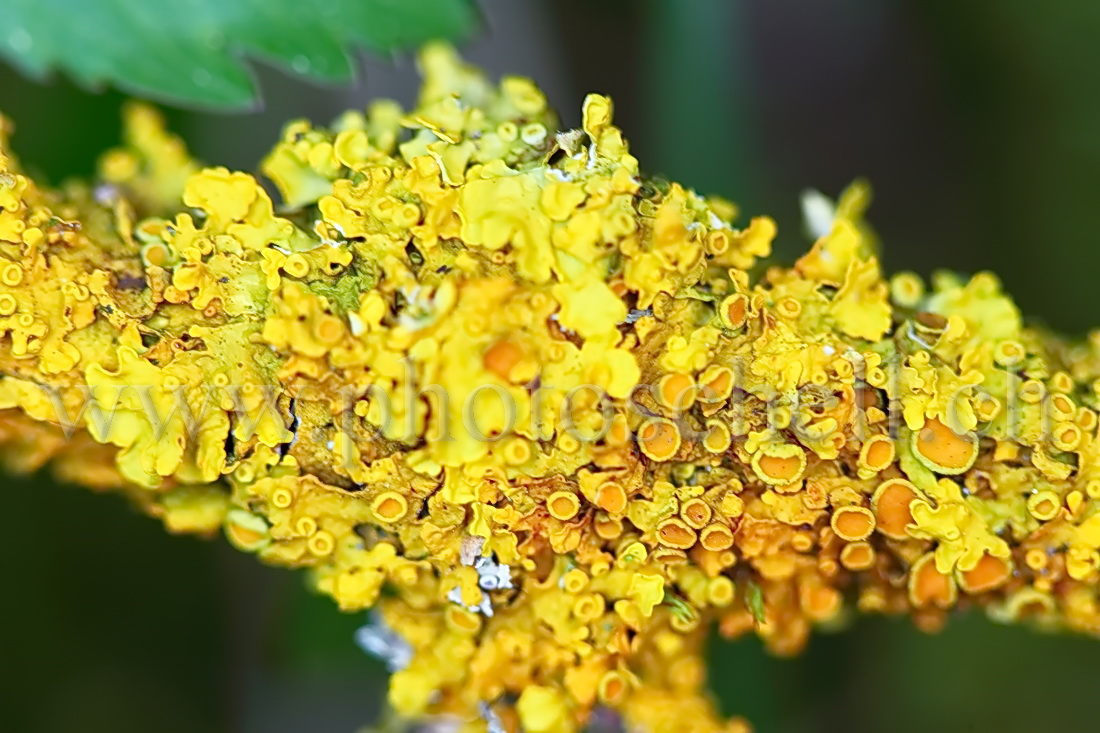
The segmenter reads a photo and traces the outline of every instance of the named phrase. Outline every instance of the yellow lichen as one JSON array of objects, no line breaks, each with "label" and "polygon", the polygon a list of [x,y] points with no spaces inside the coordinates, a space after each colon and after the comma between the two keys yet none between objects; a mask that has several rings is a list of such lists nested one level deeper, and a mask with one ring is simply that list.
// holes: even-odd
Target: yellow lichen
[{"label": "yellow lichen", "polygon": [[703,646],[712,628],[730,637],[756,631],[775,652],[797,652],[815,625],[837,623],[847,596],[864,612],[910,612],[921,628],[936,628],[956,602],[986,608],[991,616],[1098,634],[1100,571],[1100,336],[1069,344],[1025,323],[992,275],[883,278],[872,233],[861,219],[869,191],[858,183],[842,199],[830,228],[793,267],[758,270],[778,230],[766,216],[735,227],[733,205],[640,174],[605,96],[587,97],[580,130],[562,130],[538,88],[518,77],[493,84],[441,46],[422,55],[426,83],[413,110],[386,101],[342,117],[329,129],[292,122],[261,168],[280,192],[276,203],[251,174],[199,166],[148,109],[131,108],[125,146],[104,156],[98,176],[112,194],[101,202],[77,185],[57,193],[39,188],[0,146],[0,443],[11,470],[35,470],[51,460],[64,479],[122,492],[174,532],[223,533],[233,545],[269,563],[308,570],[312,586],[349,612],[370,608],[408,649],[391,681],[390,704],[404,716],[446,715],[481,726],[488,712],[528,731],[578,731],[598,703],[619,710],[632,730],[744,730],[743,722],[721,722],[703,688]]}]

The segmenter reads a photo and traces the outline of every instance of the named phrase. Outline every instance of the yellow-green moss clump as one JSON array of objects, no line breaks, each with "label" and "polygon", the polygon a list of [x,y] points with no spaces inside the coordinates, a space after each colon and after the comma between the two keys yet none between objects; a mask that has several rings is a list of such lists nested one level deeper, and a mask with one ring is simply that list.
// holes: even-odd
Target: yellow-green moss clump
[{"label": "yellow-green moss clump", "polygon": [[51,460],[64,479],[125,493],[174,532],[216,533],[273,565],[308,568],[314,585],[346,611],[377,610],[360,641],[394,666],[389,701],[406,717],[453,715],[471,729],[566,733],[580,728],[598,705],[613,708],[639,730],[704,732],[745,726],[718,720],[706,695],[701,645],[714,627],[728,638],[755,631],[778,653],[797,653],[815,625],[835,623],[847,610],[910,614],[922,628],[936,629],[953,607],[980,606],[995,618],[1099,632],[1100,442],[1096,441],[1100,339],[1073,346],[1026,327],[992,275],[884,278],[859,214],[865,198],[858,188],[843,199],[826,231],[793,268],[758,269],[777,228],[765,217],[735,229],[733,205],[643,178],[601,95],[584,100],[582,129],[562,132],[539,89],[519,77],[492,85],[442,47],[422,55],[426,81],[414,111],[386,102],[340,117],[329,130],[295,121],[262,165],[282,204],[248,174],[198,166],[147,109],[130,110],[127,145],[106,155],[95,187],[44,191],[27,179],[9,156],[0,159],[0,433],[10,467],[29,471]]}]

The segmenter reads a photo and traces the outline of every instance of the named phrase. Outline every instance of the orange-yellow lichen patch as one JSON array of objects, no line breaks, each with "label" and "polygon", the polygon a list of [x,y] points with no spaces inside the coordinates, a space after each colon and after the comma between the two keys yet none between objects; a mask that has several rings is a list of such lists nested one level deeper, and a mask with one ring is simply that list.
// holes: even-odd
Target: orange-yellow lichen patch
[{"label": "orange-yellow lichen patch", "polygon": [[723,453],[729,448],[732,442],[732,437],[730,429],[725,423],[715,420],[710,420],[706,426],[706,433],[703,439],[703,445],[706,450],[712,453],[718,454]]},{"label": "orange-yellow lichen patch", "polygon": [[718,523],[714,523],[704,528],[700,531],[699,540],[701,546],[707,550],[716,552],[726,550],[733,546],[734,542],[734,535],[732,530],[726,524]]},{"label": "orange-yellow lichen patch", "polygon": [[615,706],[621,703],[629,688],[627,681],[622,674],[617,671],[609,671],[603,675],[598,684],[598,697],[601,702],[605,704]]},{"label": "orange-yellow lichen patch", "polygon": [[533,457],[533,450],[531,444],[526,439],[519,437],[514,437],[505,442],[501,454],[504,459],[509,465],[518,466],[525,464]]},{"label": "orange-yellow lichen patch", "polygon": [[993,348],[993,356],[994,360],[998,365],[1008,367],[1017,365],[1025,359],[1027,355],[1027,350],[1022,344],[1013,339],[1005,339],[996,343]]},{"label": "orange-yellow lichen patch", "polygon": [[[1067,386],[1072,390],[1073,386],[1072,380],[1065,372],[1055,374],[1051,378],[1052,382],[1057,381],[1057,385],[1051,384],[1051,390],[1055,393],[1050,396],[1050,408],[1055,419],[1060,421],[1072,419],[1076,413],[1077,407],[1073,400],[1065,393]],[[1069,380],[1068,386],[1065,380]]]},{"label": "orange-yellow lichen patch", "polygon": [[1073,580],[1086,582],[1096,579],[1100,568],[1100,552],[1083,547],[1070,547],[1065,554],[1065,566],[1067,575]]},{"label": "orange-yellow lichen patch", "polygon": [[293,504],[294,496],[292,492],[286,488],[279,488],[271,493],[271,502],[273,507],[280,509],[284,509],[288,508]]},{"label": "orange-yellow lichen patch", "polygon": [[794,320],[801,314],[802,310],[801,304],[797,299],[788,296],[780,299],[775,305],[776,312],[782,317]]},{"label": "orange-yellow lichen patch", "polygon": [[791,539],[790,543],[792,548],[799,552],[808,552],[815,546],[815,540],[811,533],[803,531],[795,534]]},{"label": "orange-yellow lichen patch", "polygon": [[841,538],[847,541],[865,540],[872,532],[875,526],[875,516],[870,509],[860,506],[844,506],[839,508],[832,514],[831,525],[834,532]]},{"label": "orange-yellow lichen patch", "polygon": [[335,549],[335,539],[331,533],[323,530],[320,530],[312,534],[307,541],[307,547],[310,553],[318,557],[323,557],[328,555]]},{"label": "orange-yellow lichen patch", "polygon": [[863,612],[909,613],[921,629],[938,629],[957,600],[1004,620],[1025,620],[1097,634],[1100,573],[1100,337],[1070,343],[1030,326],[990,274],[882,277],[875,239],[862,219],[867,186],[856,183],[814,225],[820,237],[794,267],[756,265],[770,254],[776,223],[759,216],[736,228],[736,206],[642,174],[604,96],[586,97],[579,129],[564,130],[534,84],[511,76],[497,85],[434,45],[421,55],[426,81],[414,109],[386,101],[341,117],[330,129],[294,121],[261,166],[280,192],[276,202],[252,174],[197,166],[148,111],[132,116],[124,148],[105,155],[97,197],[78,184],[45,192],[19,170],[0,138],[0,453],[13,470],[35,471],[50,460],[64,479],[123,492],[173,532],[224,533],[233,545],[275,565],[308,568],[310,582],[345,611],[375,610],[366,646],[396,667],[388,699],[403,718],[447,716],[467,726],[566,733],[584,729],[599,702],[616,709],[630,730],[730,732],[743,724],[721,722],[704,691],[704,642],[716,625],[728,636],[757,632],[774,652],[795,653],[816,625],[835,622],[847,597]]},{"label": "orange-yellow lichen patch", "polygon": [[307,516],[301,516],[294,523],[294,532],[299,536],[308,538],[314,534],[318,529],[317,522],[313,517]]},{"label": "orange-yellow lichen patch", "polygon": [[875,551],[869,542],[862,541],[848,543],[841,551],[840,560],[842,565],[847,569],[851,571],[861,571],[869,569],[874,563],[875,559]]},{"label": "orange-yellow lichen patch", "polygon": [[1036,379],[1028,379],[1021,384],[1018,390],[1019,399],[1025,404],[1034,405],[1040,403],[1047,395],[1047,388],[1044,383]]},{"label": "orange-yellow lichen patch", "polygon": [[1096,433],[1098,422],[1098,415],[1096,411],[1082,406],[1078,411],[1075,418],[1076,424],[1084,431],[1091,436]]},{"label": "orange-yellow lichen patch", "polygon": [[617,514],[621,513],[626,509],[628,501],[626,491],[620,483],[613,481],[608,481],[600,485],[597,490],[595,500],[596,505],[605,511],[612,514]]},{"label": "orange-yellow lichen patch", "polygon": [[713,514],[713,510],[707,502],[698,498],[693,498],[683,503],[680,512],[680,516],[687,525],[694,529],[701,529],[708,524]]},{"label": "orange-yellow lichen patch", "polygon": [[958,572],[958,583],[963,590],[971,594],[988,592],[1003,585],[1011,576],[1012,569],[1009,560],[993,556],[987,553],[982,555],[975,566],[969,570]]},{"label": "orange-yellow lichen patch", "polygon": [[553,493],[548,499],[546,504],[548,512],[556,519],[563,521],[567,521],[572,519],[576,516],[580,509],[580,501],[578,497],[575,493],[567,491],[561,491]]},{"label": "orange-yellow lichen patch", "polygon": [[883,471],[893,463],[896,455],[894,443],[892,439],[884,435],[874,435],[864,442],[859,455],[859,467],[862,473],[870,475]]},{"label": "orange-yellow lichen patch", "polygon": [[573,607],[573,615],[577,618],[583,621],[592,621],[600,618],[603,614],[606,608],[604,596],[597,593],[587,593],[578,598]]},{"label": "orange-yellow lichen patch", "polygon": [[910,601],[916,608],[935,606],[942,608],[948,608],[954,605],[957,595],[956,585],[952,577],[937,570],[934,555],[928,554],[923,556],[910,568],[909,575],[908,589]]},{"label": "orange-yellow lichen patch", "polygon": [[872,498],[872,506],[874,510],[876,529],[889,538],[901,540],[908,537],[906,528],[914,522],[910,507],[913,501],[919,496],[915,486],[903,479],[891,479],[879,484]]},{"label": "orange-yellow lichen patch", "polygon": [[1070,517],[1079,517],[1084,506],[1085,498],[1084,494],[1080,490],[1075,490],[1068,493],[1065,498],[1065,506]]},{"label": "orange-yellow lichen patch", "polygon": [[1035,571],[1043,571],[1048,565],[1050,558],[1047,551],[1039,548],[1031,548],[1025,554],[1025,565],[1029,568]]},{"label": "orange-yellow lichen patch", "polygon": [[1083,438],[1083,430],[1076,423],[1066,422],[1057,425],[1053,428],[1052,433],[1051,442],[1056,450],[1066,452],[1075,450],[1080,444]]},{"label": "orange-yellow lichen patch", "polygon": [[675,423],[666,419],[654,418],[643,423],[637,434],[639,448],[648,457],[656,461],[666,461],[671,459],[679,450],[681,439],[679,431]]},{"label": "orange-yellow lichen patch", "polygon": [[587,587],[589,580],[588,575],[582,570],[578,568],[574,568],[566,573],[562,578],[561,583],[562,588],[570,593],[578,593],[582,591]]},{"label": "orange-yellow lichen patch", "polygon": [[386,491],[376,497],[371,504],[371,511],[378,520],[384,522],[397,522],[408,513],[408,503],[406,498],[397,491]]},{"label": "orange-yellow lichen patch", "polygon": [[936,418],[928,418],[921,429],[913,432],[911,437],[913,450],[920,461],[931,470],[937,473],[952,475],[963,473],[973,465],[978,453],[978,439],[970,433],[959,434]]},{"label": "orange-yellow lichen patch", "polygon": [[706,368],[698,377],[698,401],[710,404],[721,404],[729,398],[735,384],[735,376],[730,367],[715,365]]},{"label": "orange-yellow lichen patch", "polygon": [[744,499],[735,492],[738,489],[731,489],[726,492],[721,500],[720,508],[722,513],[727,517],[733,519],[741,516],[744,510]]},{"label": "orange-yellow lichen patch", "polygon": [[657,537],[663,545],[677,549],[687,549],[693,547],[697,540],[697,533],[683,521],[676,518],[670,518],[661,522],[657,529]]},{"label": "orange-yellow lichen patch", "polygon": [[1028,510],[1032,516],[1041,521],[1047,521],[1054,518],[1058,513],[1061,507],[1061,498],[1053,491],[1046,490],[1037,492],[1028,497],[1027,504]]},{"label": "orange-yellow lichen patch", "polygon": [[770,485],[785,486],[792,484],[801,478],[806,468],[807,462],[805,451],[799,446],[792,444],[770,444],[762,447],[753,457],[751,463],[753,469],[760,480]]},{"label": "orange-yellow lichen patch", "polygon": [[245,551],[255,551],[267,545],[270,541],[269,527],[263,519],[257,516],[241,510],[233,510],[226,516],[225,532],[228,539],[239,548]]},{"label": "orange-yellow lichen patch", "polygon": [[510,339],[502,339],[491,345],[484,353],[482,360],[485,369],[505,381],[511,381],[513,370],[523,361],[524,353],[520,346]]},{"label": "orange-yellow lichen patch", "polygon": [[724,299],[719,306],[718,313],[720,319],[723,325],[731,329],[738,329],[744,326],[749,312],[749,298],[744,294],[734,294]]},{"label": "orange-yellow lichen patch", "polygon": [[839,611],[842,599],[836,588],[816,579],[801,583],[800,592],[800,606],[809,618],[818,621],[823,621],[831,618]]},{"label": "orange-yellow lichen patch", "polygon": [[912,309],[917,307],[925,292],[925,285],[919,276],[911,272],[899,272],[892,277],[889,284],[891,297],[894,302],[903,307]]},{"label": "orange-yellow lichen patch", "polygon": [[974,400],[974,411],[978,420],[984,422],[989,422],[997,418],[1000,414],[1003,407],[1001,402],[998,398],[988,394],[983,393],[976,396]]},{"label": "orange-yellow lichen patch", "polygon": [[594,518],[593,526],[594,530],[601,539],[607,541],[617,539],[622,535],[623,529],[623,523],[620,518],[604,516],[598,516]]},{"label": "orange-yellow lichen patch", "polygon": [[676,413],[688,409],[695,403],[696,395],[696,384],[690,375],[679,373],[672,373],[664,376],[658,381],[656,397],[660,404]]},{"label": "orange-yellow lichen patch", "polygon": [[736,587],[732,580],[725,576],[719,576],[711,579],[706,585],[707,599],[710,604],[718,608],[723,608],[729,606],[734,601],[736,593]]}]

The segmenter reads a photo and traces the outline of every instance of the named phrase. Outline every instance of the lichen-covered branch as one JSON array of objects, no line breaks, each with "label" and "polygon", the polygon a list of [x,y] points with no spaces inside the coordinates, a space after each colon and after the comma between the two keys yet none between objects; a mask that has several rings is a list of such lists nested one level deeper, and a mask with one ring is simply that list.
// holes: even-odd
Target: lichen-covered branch
[{"label": "lichen-covered branch", "polygon": [[269,563],[309,569],[314,585],[348,611],[377,609],[359,641],[394,667],[389,701],[405,716],[453,715],[472,729],[572,732],[600,705],[616,709],[633,728],[659,732],[739,729],[744,723],[719,721],[706,695],[702,646],[714,627],[728,638],[755,631],[778,653],[797,653],[815,625],[833,624],[851,610],[910,614],[923,629],[937,629],[953,608],[979,606],[995,618],[1096,634],[1100,629],[1100,443],[1096,440],[1100,341],[1072,345],[1027,327],[992,275],[883,278],[862,213],[867,191],[857,185],[819,222],[821,237],[793,267],[761,269],[776,229],[765,217],[735,229],[733,205],[642,176],[602,96],[585,99],[582,129],[563,131],[530,81],[509,77],[496,86],[437,46],[423,53],[425,83],[415,110],[384,101],[322,129],[294,122],[262,165],[282,203],[250,175],[196,165],[146,108],[130,110],[126,146],[105,155],[95,187],[38,189],[7,156],[0,161],[0,439],[10,468],[29,471],[50,461],[66,480],[125,493],[174,532],[225,533],[230,542]]}]

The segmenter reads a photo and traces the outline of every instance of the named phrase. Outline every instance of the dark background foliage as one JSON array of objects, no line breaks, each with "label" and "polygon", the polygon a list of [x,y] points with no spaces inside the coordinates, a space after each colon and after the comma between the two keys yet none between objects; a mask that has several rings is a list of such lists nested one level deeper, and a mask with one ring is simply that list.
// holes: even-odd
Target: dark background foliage
[{"label": "dark background foliage", "polygon": [[[798,193],[809,186],[835,196],[853,177],[868,176],[876,186],[871,218],[884,240],[886,269],[996,271],[1030,317],[1072,334],[1100,324],[1095,282],[1100,269],[1100,45],[1100,5],[1090,0],[1037,3],[1032,0],[848,0],[688,1],[484,0],[485,27],[466,55],[493,72],[535,76],[572,126],[585,91],[609,92],[616,100],[616,116],[646,169],[737,200],[746,214],[770,213],[780,221],[779,258],[788,261],[807,246],[799,220]],[[327,601],[306,592],[298,575],[261,567],[224,544],[170,536],[121,501],[35,477],[4,480],[4,527],[0,540],[4,585],[0,657],[6,671],[0,697],[4,730],[56,732],[235,731],[350,731],[377,718],[384,674],[350,643],[360,618],[340,615]],[[862,619],[840,632],[816,636],[803,657],[780,661],[765,654],[755,639],[714,644],[712,682],[728,712],[747,714],[762,731],[1094,731],[1094,677],[1100,658],[1096,641],[996,626],[981,618],[963,616],[937,636],[924,636],[903,619]],[[169,111],[171,121],[204,160],[251,170],[286,119],[302,115],[320,123],[380,95],[411,102],[417,79],[410,59],[367,60],[361,82],[352,87],[315,87],[260,67],[265,110],[241,116]],[[96,154],[118,140],[119,93],[88,94],[59,79],[41,86],[0,71],[0,108],[17,123],[14,147],[31,169],[54,181],[91,173]]]}]

